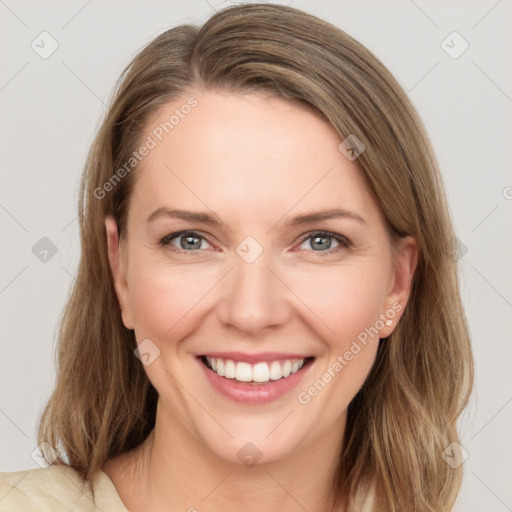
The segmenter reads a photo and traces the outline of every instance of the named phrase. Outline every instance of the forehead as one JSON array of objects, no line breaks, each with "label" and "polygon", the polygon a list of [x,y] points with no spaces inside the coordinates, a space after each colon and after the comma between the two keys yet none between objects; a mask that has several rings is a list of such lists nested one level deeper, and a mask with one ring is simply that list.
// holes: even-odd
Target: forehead
[{"label": "forehead", "polygon": [[[134,212],[140,216],[159,206],[171,205],[176,208],[209,209],[222,216],[253,222],[259,219],[274,223],[292,208],[294,213],[321,208],[341,208],[379,217],[378,208],[355,163],[348,160],[338,149],[341,139],[329,125],[313,112],[275,97],[261,94],[236,94],[205,92],[196,92],[163,106],[148,124],[142,140],[151,138],[155,145],[137,167],[137,180],[131,201]],[[183,108],[192,96],[197,104],[192,108]]]}]

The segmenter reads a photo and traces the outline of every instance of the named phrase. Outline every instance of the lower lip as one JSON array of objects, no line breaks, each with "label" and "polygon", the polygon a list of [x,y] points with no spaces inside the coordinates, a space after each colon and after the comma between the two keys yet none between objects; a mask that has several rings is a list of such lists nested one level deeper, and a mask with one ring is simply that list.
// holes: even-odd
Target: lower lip
[{"label": "lower lip", "polygon": [[311,365],[312,360],[297,372],[286,378],[282,378],[278,380],[254,384],[250,383],[240,382],[235,379],[230,379],[220,376],[208,367],[198,358],[198,363],[202,368],[207,378],[214,388],[224,396],[236,402],[248,404],[266,404],[278,399],[297,386],[300,381]]}]

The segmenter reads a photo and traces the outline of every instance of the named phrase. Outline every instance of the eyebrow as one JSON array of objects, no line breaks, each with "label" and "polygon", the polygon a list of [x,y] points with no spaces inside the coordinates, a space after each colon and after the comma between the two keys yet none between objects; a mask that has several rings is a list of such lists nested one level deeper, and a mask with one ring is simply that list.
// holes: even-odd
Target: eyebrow
[{"label": "eyebrow", "polygon": [[312,223],[324,220],[336,218],[346,218],[358,221],[362,223],[367,224],[365,220],[359,215],[353,212],[342,209],[332,209],[328,210],[313,212],[299,215],[291,219],[286,225],[292,226]]},{"label": "eyebrow", "polygon": [[[150,214],[146,221],[149,223],[161,218],[166,217],[190,221],[212,225],[219,225],[223,224],[217,215],[207,212],[193,211],[178,209],[172,209],[165,207],[160,207]],[[342,209],[327,209],[329,210],[316,211],[295,216],[284,225],[289,226],[294,226],[314,223],[319,221],[337,218],[345,218],[355,220],[367,224],[366,220],[356,213]]]}]

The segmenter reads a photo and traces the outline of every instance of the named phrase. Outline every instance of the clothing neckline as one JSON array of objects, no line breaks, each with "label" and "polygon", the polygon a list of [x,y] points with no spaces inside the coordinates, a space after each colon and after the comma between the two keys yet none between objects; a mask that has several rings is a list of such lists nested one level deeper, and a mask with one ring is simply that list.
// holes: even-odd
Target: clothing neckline
[{"label": "clothing neckline", "polygon": [[129,512],[127,508],[122,501],[112,480],[106,472],[100,469],[91,478],[95,504],[102,510],[108,510],[124,512]]}]

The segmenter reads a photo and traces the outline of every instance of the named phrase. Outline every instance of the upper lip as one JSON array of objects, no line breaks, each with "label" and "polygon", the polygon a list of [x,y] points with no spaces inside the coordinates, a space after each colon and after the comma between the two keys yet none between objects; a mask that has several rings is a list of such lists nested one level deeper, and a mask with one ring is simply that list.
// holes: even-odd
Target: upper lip
[{"label": "upper lip", "polygon": [[227,352],[209,352],[200,355],[206,357],[223,359],[227,360],[231,360],[235,362],[257,363],[260,362],[270,362],[278,360],[285,360],[289,359],[294,360],[306,359],[313,356],[294,353],[263,352],[252,354],[234,351]]}]

